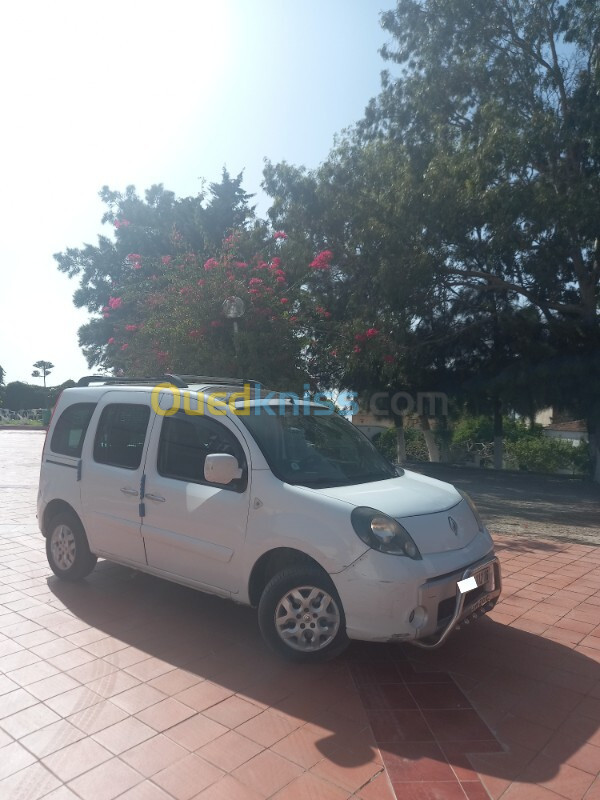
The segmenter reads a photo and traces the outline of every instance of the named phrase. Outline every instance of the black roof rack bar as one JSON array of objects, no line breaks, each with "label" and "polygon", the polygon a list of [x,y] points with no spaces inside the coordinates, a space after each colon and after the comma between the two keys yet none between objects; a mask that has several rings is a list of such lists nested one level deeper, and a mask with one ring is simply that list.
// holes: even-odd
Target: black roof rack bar
[{"label": "black roof rack bar", "polygon": [[254,386],[259,384],[259,381],[252,379],[208,376],[198,375],[185,375],[176,376],[188,383],[202,383],[218,385],[244,386],[242,385],[247,384]]},{"label": "black roof rack bar", "polygon": [[103,383],[111,385],[145,384],[170,383],[179,388],[188,388],[190,383],[195,383],[211,385],[236,386],[243,386],[247,384],[253,386],[260,385],[259,381],[252,379],[198,375],[185,375],[165,374],[161,376],[144,376],[140,377],[126,376],[91,375],[80,378],[76,385],[82,387],[88,386],[94,383]]},{"label": "black roof rack bar", "polygon": [[155,377],[150,376],[144,377],[113,376],[97,375],[85,376],[79,379],[76,385],[80,387],[86,387],[94,383],[104,383],[110,385],[126,385],[133,384],[150,385],[167,382],[179,388],[187,388],[188,384],[179,376],[170,374],[166,374],[161,376]]}]

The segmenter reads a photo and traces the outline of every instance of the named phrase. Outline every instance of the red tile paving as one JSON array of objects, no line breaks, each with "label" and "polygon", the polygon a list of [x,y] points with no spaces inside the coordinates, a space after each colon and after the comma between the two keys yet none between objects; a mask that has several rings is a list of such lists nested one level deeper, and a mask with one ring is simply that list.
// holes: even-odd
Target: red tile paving
[{"label": "red tile paving", "polygon": [[489,617],[455,635],[442,650],[430,652],[396,646],[354,644],[342,660],[310,669],[287,665],[270,654],[260,640],[254,612],[105,562],[81,585],[63,585],[49,572],[35,518],[35,499],[41,434],[0,431],[0,800],[164,800],[171,797],[186,800],[348,800],[497,800],[600,800],[600,548],[559,542],[496,537],[505,576],[503,600]]}]

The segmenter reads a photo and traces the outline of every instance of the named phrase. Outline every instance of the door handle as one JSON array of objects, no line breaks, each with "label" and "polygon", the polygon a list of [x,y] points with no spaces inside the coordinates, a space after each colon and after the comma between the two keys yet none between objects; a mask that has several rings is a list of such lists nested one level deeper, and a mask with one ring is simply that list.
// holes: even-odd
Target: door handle
[{"label": "door handle", "polygon": [[138,496],[138,491],[135,489],[127,487],[121,487],[120,491],[125,494],[134,496]]},{"label": "door handle", "polygon": [[159,495],[151,493],[145,493],[144,497],[158,502],[165,502],[165,498]]}]

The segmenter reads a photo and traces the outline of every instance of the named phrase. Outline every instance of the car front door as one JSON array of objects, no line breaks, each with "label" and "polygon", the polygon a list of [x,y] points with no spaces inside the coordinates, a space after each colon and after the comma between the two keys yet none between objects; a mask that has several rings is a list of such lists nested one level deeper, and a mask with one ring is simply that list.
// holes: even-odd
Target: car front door
[{"label": "car front door", "polygon": [[[239,590],[242,548],[245,536],[249,507],[249,452],[239,433],[228,419],[186,414],[180,411],[174,415],[157,419],[146,462],[144,508],[142,530],[149,566],[196,583],[219,593],[234,593]],[[235,456],[242,471],[242,477],[225,486],[210,483],[204,479],[204,460],[210,453],[226,453]]]},{"label": "car front door", "polygon": [[140,502],[140,489],[150,429],[156,417],[146,401],[145,392],[109,391],[100,400],[90,424],[82,455],[81,494],[84,523],[92,551],[99,555],[134,564],[146,564],[146,558],[141,531]]}]

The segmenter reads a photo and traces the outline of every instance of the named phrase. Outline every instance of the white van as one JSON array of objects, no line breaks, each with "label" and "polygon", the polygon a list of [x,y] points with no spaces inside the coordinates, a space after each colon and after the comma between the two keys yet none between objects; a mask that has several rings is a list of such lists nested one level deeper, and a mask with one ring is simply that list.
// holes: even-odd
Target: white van
[{"label": "white van", "polygon": [[91,375],[61,394],[50,424],[42,456],[37,515],[52,571],[65,580],[80,580],[90,573],[100,557],[257,608],[260,627],[266,642],[283,656],[298,661],[320,661],[339,654],[350,640],[411,642],[437,648],[460,623],[467,623],[494,607],[501,590],[500,568],[490,536],[470,499],[451,485],[392,466],[352,424],[325,406],[265,391],[252,382],[185,376],[138,380]]}]

